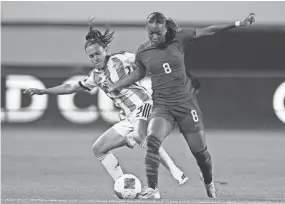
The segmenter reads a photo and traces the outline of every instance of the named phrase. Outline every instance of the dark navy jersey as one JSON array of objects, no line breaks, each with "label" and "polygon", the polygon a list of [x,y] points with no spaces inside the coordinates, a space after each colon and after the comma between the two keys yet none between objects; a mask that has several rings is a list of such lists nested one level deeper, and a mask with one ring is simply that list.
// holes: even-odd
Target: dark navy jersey
[{"label": "dark navy jersey", "polygon": [[176,33],[176,37],[173,41],[165,46],[161,47],[153,47],[149,41],[140,46],[136,55],[136,64],[140,67],[142,67],[146,69],[151,79],[153,92],[153,98],[154,104],[171,105],[180,104],[190,100],[190,96],[189,94],[191,86],[191,82],[188,78],[186,74],[184,58],[184,52],[185,48],[195,40],[196,33],[195,30],[182,30]]}]

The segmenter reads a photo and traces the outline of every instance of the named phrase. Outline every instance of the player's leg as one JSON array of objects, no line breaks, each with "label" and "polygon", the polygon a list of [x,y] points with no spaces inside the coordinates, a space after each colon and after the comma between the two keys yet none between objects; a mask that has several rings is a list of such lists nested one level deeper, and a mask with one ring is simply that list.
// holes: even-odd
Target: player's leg
[{"label": "player's leg", "polygon": [[155,189],[157,187],[158,181],[158,170],[160,162],[159,149],[163,141],[172,131],[174,127],[174,124],[173,124],[164,118],[160,117],[155,117],[150,120],[148,127],[148,135],[146,139],[146,147],[147,145],[145,161],[146,168],[146,172],[148,187]]},{"label": "player's leg", "polygon": [[[171,174],[176,181],[177,181],[179,185],[182,185],[187,182],[188,179],[182,171],[175,165],[173,161],[163,147],[161,146],[159,150],[159,154],[161,163]],[[142,147],[146,149],[146,144],[147,126],[148,124],[147,119],[148,117],[144,118],[146,119],[139,119],[135,121],[134,126],[133,137],[136,142]]]},{"label": "player's leg", "polygon": [[127,145],[127,141],[112,127],[105,132],[96,140],[92,146],[92,148],[93,152],[96,157],[101,163],[113,179],[114,181],[122,175],[123,175],[123,172],[116,157],[110,152],[111,150]]},{"label": "player's leg", "polygon": [[146,147],[147,145],[146,153],[145,162],[147,182],[148,188],[139,194],[139,199],[159,199],[160,195],[157,189],[158,179],[158,170],[160,162],[159,151],[160,146],[163,141],[172,131],[174,127],[174,118],[170,111],[165,107],[154,107],[150,119],[148,126],[148,135],[146,139]]},{"label": "player's leg", "polygon": [[216,197],[216,192],[215,187],[213,182],[212,169],[212,161],[211,156],[207,148],[206,140],[204,132],[203,116],[201,111],[196,100],[192,100],[188,105],[190,109],[190,114],[183,119],[178,122],[180,130],[184,137],[192,153],[195,158],[200,169],[203,175],[204,179],[205,186],[209,197]]},{"label": "player's leg", "polygon": [[[148,120],[150,116],[152,108],[152,101],[147,101],[140,107],[134,112],[134,131],[132,132],[134,140],[142,147],[146,149],[146,138],[147,132]],[[173,176],[177,181],[180,185],[184,184],[188,179],[181,170],[177,167],[169,156],[166,152],[162,146],[159,150],[159,154],[161,159],[161,162],[164,167],[170,171]]]},{"label": "player's leg", "polygon": [[206,146],[204,131],[203,130],[195,133],[191,133],[183,134],[187,142],[192,153],[196,160],[202,174],[207,193],[208,196],[211,197],[215,198],[216,196],[216,191],[213,180],[212,171],[212,161],[210,153],[207,148],[207,144]]}]

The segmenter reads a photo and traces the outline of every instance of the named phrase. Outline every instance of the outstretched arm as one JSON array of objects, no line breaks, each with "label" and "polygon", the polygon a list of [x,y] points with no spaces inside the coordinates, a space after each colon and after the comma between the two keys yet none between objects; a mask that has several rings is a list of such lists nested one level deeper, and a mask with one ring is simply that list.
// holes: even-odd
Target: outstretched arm
[{"label": "outstretched arm", "polygon": [[64,84],[50,88],[46,89],[41,89],[31,88],[24,91],[24,93],[32,95],[39,95],[48,94],[59,95],[70,94],[78,92],[82,92],[86,90],[90,91],[91,90],[98,85],[94,82],[94,73],[92,70],[87,77],[83,80],[79,81],[76,83],[68,84]]},{"label": "outstretched arm", "polygon": [[78,83],[74,84],[64,84],[54,87],[45,89],[41,89],[31,88],[24,91],[25,94],[36,95],[50,94],[57,95],[71,94],[77,92],[84,91],[85,89],[81,87]]},{"label": "outstretched arm", "polygon": [[250,13],[245,19],[241,21],[237,21],[233,23],[217,25],[213,25],[205,28],[196,29],[196,38],[198,38],[215,34],[219,32],[229,30],[240,26],[243,27],[248,26],[254,23],[255,21],[255,15],[254,13]]}]

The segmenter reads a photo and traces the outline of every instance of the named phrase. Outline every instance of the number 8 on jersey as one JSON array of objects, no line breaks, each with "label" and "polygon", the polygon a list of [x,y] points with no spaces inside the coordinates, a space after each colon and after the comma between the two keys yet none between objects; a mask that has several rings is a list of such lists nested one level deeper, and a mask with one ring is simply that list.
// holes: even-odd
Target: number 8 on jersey
[{"label": "number 8 on jersey", "polygon": [[165,73],[168,74],[172,72],[171,68],[169,64],[170,63],[164,63],[163,66]]}]

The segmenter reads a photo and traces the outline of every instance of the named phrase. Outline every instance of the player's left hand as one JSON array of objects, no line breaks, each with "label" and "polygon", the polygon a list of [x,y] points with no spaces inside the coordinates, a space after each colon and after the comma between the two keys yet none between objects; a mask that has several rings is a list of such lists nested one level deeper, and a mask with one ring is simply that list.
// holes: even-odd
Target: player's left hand
[{"label": "player's left hand", "polygon": [[248,26],[252,25],[255,21],[255,14],[254,13],[250,13],[244,20],[240,21],[240,26]]}]

